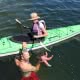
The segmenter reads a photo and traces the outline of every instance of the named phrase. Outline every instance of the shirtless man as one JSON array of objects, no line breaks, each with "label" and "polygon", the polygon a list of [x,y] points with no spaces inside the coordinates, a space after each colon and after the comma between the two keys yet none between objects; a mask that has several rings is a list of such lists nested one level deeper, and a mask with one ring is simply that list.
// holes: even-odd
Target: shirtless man
[{"label": "shirtless man", "polygon": [[38,61],[39,62],[35,65],[37,66],[33,66],[29,61],[30,56],[29,52],[25,49],[24,50],[23,48],[22,53],[21,55],[16,57],[15,60],[16,65],[19,67],[22,72],[23,76],[21,79],[22,80],[39,80],[38,75],[37,77],[36,73],[39,69],[40,67],[40,63],[42,62]]}]

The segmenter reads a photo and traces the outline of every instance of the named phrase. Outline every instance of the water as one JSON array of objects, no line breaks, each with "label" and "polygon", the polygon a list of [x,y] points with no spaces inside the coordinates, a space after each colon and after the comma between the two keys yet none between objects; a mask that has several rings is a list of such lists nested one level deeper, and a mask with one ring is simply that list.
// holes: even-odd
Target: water
[{"label": "water", "polygon": [[[47,25],[47,29],[49,29],[59,27],[71,25],[80,24],[80,1],[78,0],[0,0],[0,36],[2,37],[10,35],[18,34],[19,32],[19,31],[16,24],[15,18],[17,18],[22,21],[23,24],[31,27],[31,21],[29,21],[27,20],[31,17],[29,16],[31,12],[38,12],[41,17],[41,19],[43,19],[45,20]],[[80,58],[79,59],[80,53],[80,44],[79,37],[77,41],[77,39],[71,40],[73,41],[68,42],[55,46],[53,46],[51,55],[52,54],[54,54],[54,58],[50,62],[50,64],[54,65],[50,68],[48,68],[44,65],[42,65],[41,69],[38,73],[38,76],[39,74],[41,80],[80,80],[80,66],[79,62]],[[6,61],[0,61],[0,80],[19,80],[20,78],[20,74],[16,67],[14,62],[13,59],[9,59]]]}]

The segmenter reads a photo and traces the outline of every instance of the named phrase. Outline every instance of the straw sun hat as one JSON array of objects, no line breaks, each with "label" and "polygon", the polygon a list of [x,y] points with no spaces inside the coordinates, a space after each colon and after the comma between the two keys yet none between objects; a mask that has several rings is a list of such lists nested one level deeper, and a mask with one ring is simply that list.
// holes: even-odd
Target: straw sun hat
[{"label": "straw sun hat", "polygon": [[34,12],[30,14],[31,19],[28,20],[32,20],[39,19],[40,18],[36,12]]}]

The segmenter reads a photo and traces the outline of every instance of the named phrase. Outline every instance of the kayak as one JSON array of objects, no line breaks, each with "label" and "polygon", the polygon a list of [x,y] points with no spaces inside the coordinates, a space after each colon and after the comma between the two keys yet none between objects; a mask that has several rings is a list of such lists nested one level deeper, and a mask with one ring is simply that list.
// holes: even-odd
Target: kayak
[{"label": "kayak", "polygon": [[[32,43],[34,42],[30,43],[29,42],[27,48],[30,52],[30,50],[34,51],[35,50],[39,50],[37,49],[43,48],[47,50],[49,50],[47,47],[55,44],[65,40],[73,37],[79,34],[80,34],[80,25],[70,25],[72,26],[67,26],[58,28],[52,29],[47,30],[48,34],[47,38],[46,36],[44,40],[45,41],[39,42],[35,43],[37,42]],[[11,55],[19,53],[19,49],[23,48],[22,47],[22,46],[21,42],[17,40],[13,40],[13,38],[12,40],[13,36],[8,36],[0,38],[0,47],[1,45],[0,50],[0,57],[4,56]],[[20,35],[15,36],[18,38]]]}]

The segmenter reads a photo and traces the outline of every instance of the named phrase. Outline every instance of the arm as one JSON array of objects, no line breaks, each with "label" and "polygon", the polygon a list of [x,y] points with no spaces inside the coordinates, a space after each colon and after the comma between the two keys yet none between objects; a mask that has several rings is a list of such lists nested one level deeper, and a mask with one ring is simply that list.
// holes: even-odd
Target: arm
[{"label": "arm", "polygon": [[41,63],[40,65],[40,62],[39,62],[35,65],[37,66],[34,66],[30,64],[27,66],[25,71],[32,71],[36,72],[39,71]]},{"label": "arm", "polygon": [[41,62],[39,60],[36,66],[36,71],[39,71],[41,64],[40,65]]},{"label": "arm", "polygon": [[38,38],[47,36],[48,34],[45,28],[42,28],[42,30],[44,34],[40,35],[34,35],[34,38]]},{"label": "arm", "polygon": [[19,66],[19,62],[20,63],[18,59],[15,59],[15,62],[16,66]]},{"label": "arm", "polygon": [[53,58],[53,54],[51,57],[47,57],[46,60],[51,60]]},{"label": "arm", "polygon": [[43,34],[39,35],[35,35],[34,38],[38,38],[47,36],[48,34],[46,29],[43,24],[40,23],[40,29],[42,30]]},{"label": "arm", "polygon": [[42,28],[43,34],[41,35],[37,35],[40,37],[44,37],[48,35],[47,31],[44,27]]},{"label": "arm", "polygon": [[44,34],[40,35],[40,37],[44,37],[48,35],[46,28],[46,24],[43,24],[46,22],[43,23],[42,21],[40,24],[40,27],[43,33]]}]

